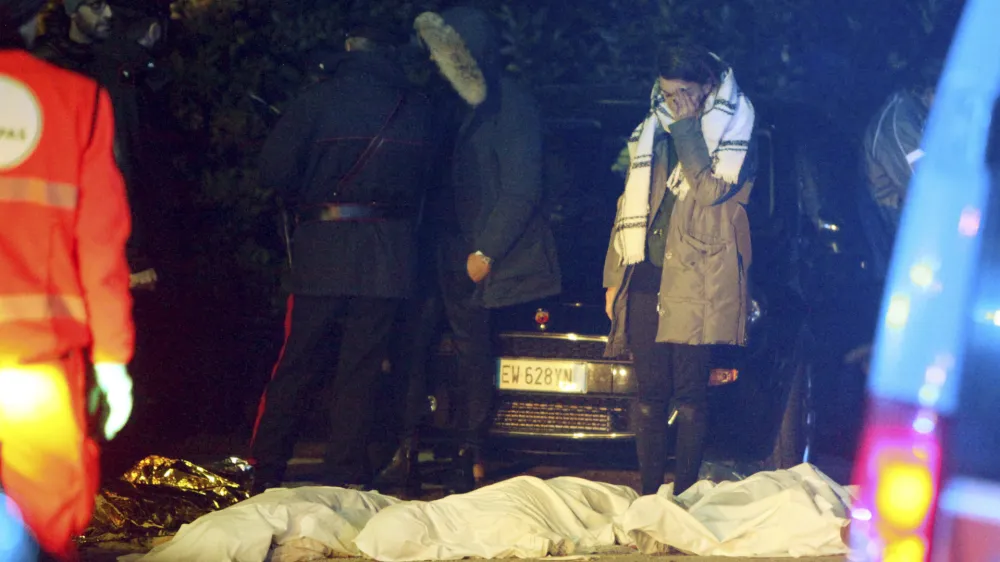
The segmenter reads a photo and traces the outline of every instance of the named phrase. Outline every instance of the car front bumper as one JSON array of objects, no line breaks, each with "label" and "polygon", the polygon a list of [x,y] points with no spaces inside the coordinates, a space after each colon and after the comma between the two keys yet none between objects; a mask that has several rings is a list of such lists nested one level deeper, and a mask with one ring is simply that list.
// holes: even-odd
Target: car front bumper
[{"label": "car front bumper", "polygon": [[581,440],[621,440],[634,438],[629,418],[629,404],[632,398],[625,396],[602,395],[555,396],[551,397],[532,393],[500,393],[498,400],[491,433],[498,436],[511,437],[530,437]]},{"label": "car front bumper", "polygon": [[[556,333],[529,333],[512,332],[503,334],[501,341],[502,346],[497,378],[498,396],[491,433],[496,436],[580,440],[625,440],[635,437],[629,425],[629,405],[635,392],[635,382],[630,361],[610,361],[602,357],[607,337]],[[519,389],[505,389],[499,375],[504,359],[518,359],[524,361],[571,361],[585,373],[585,392],[537,392]]]}]

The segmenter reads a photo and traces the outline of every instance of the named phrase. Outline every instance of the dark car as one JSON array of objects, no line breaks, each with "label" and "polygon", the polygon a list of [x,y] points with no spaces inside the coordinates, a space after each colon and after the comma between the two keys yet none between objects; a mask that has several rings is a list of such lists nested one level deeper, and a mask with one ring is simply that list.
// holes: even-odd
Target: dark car
[{"label": "dark car", "polygon": [[[818,430],[848,453],[857,428],[852,411],[859,406],[864,380],[841,360],[852,349],[871,341],[880,285],[867,271],[868,251],[857,218],[857,145],[822,115],[803,106],[758,103],[759,172],[748,208],[754,247],[754,262],[749,272],[752,303],[748,320],[749,345],[745,348],[713,346],[710,385],[711,424],[709,454],[717,458],[788,468],[808,457]],[[574,106],[559,94],[560,104],[547,108],[547,181],[551,221],[558,240],[565,289],[560,297],[496,312],[498,359],[496,375],[498,398],[492,433],[494,449],[551,452],[598,442],[601,449],[634,437],[628,408],[636,390],[629,358],[606,359],[603,353],[610,325],[603,308],[602,268],[623,176],[611,169],[629,134],[646,110],[646,101],[597,94]],[[444,375],[437,387],[438,424],[447,424],[447,383]],[[441,360],[451,354],[447,334],[440,348]]]}]

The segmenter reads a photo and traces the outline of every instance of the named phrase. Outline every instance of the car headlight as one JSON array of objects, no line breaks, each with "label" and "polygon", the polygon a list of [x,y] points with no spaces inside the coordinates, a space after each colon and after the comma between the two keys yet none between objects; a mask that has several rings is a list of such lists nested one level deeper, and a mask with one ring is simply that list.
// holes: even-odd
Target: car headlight
[{"label": "car headlight", "polygon": [[747,321],[748,325],[753,325],[762,317],[763,313],[762,309],[759,302],[755,299],[750,299],[749,306],[748,304]]}]

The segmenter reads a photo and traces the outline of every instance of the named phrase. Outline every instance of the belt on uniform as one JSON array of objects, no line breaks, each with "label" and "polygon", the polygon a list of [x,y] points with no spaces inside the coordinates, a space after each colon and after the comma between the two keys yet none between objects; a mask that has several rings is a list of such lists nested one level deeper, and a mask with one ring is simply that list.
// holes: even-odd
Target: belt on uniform
[{"label": "belt on uniform", "polygon": [[337,222],[350,221],[374,221],[412,219],[417,216],[414,208],[408,207],[374,204],[323,204],[299,208],[296,213],[296,219],[297,223],[321,221]]}]

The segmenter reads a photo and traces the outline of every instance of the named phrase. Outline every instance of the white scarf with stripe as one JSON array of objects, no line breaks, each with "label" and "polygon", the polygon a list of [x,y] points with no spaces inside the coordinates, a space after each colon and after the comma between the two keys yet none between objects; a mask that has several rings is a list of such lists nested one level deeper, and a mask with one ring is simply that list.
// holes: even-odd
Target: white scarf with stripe
[{"label": "white scarf with stripe", "polygon": [[[614,245],[625,266],[644,261],[648,222],[654,141],[657,126],[669,133],[669,126],[676,121],[666,103],[657,80],[651,94],[651,110],[646,119],[633,131],[628,143],[631,163],[622,199],[620,203],[614,229]],[[753,106],[737,85],[731,69],[726,69],[719,86],[706,97],[701,118],[702,132],[712,159],[712,175],[734,185],[738,181],[753,130],[755,115]],[[685,199],[691,188],[682,171],[681,165],[677,165],[668,179],[667,186],[679,200]]]}]

